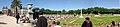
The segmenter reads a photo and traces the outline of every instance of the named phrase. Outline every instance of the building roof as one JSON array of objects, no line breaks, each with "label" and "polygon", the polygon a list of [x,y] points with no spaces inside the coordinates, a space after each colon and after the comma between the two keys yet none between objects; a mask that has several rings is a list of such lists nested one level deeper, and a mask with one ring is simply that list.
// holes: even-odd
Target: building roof
[{"label": "building roof", "polygon": [[2,9],[9,9],[5,6],[4,5]]}]

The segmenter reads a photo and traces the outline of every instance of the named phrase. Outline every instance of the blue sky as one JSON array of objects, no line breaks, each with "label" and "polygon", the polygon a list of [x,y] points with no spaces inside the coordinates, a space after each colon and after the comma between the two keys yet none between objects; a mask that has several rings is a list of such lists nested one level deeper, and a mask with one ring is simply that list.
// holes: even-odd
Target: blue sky
[{"label": "blue sky", "polygon": [[[41,8],[45,8],[53,10],[63,10],[63,9],[67,10],[71,10],[83,8],[95,7],[95,6],[109,8],[114,8],[118,7],[116,8],[120,7],[120,0],[19,0],[23,3],[20,3],[25,7],[27,7],[28,2],[29,3],[33,3],[33,8],[36,7]],[[0,10],[1,10],[3,6],[8,6],[6,7],[10,8],[11,2],[14,0],[0,0]]]}]

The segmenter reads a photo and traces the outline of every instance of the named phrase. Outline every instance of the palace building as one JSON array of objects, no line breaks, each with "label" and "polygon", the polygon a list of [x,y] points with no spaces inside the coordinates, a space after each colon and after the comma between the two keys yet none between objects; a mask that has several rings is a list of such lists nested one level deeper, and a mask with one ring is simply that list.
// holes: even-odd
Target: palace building
[{"label": "palace building", "polygon": [[3,6],[2,11],[3,14],[8,14],[8,8],[5,6]]}]

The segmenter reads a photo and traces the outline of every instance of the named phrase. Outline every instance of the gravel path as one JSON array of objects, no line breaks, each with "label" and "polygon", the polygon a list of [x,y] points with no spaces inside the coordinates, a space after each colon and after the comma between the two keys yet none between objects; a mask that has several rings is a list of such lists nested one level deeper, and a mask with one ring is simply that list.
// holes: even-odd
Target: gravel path
[{"label": "gravel path", "polygon": [[25,23],[21,25],[22,24],[17,24],[16,22],[16,18],[9,16],[5,15],[1,15],[0,18],[0,27],[31,27],[30,23]]}]

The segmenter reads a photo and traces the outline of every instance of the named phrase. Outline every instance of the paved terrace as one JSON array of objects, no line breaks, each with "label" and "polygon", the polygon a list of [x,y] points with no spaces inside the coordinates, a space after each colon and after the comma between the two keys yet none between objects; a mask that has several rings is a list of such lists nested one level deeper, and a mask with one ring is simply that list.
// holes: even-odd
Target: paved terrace
[{"label": "paved terrace", "polygon": [[11,16],[4,15],[0,15],[0,27],[32,27],[30,25],[32,24],[26,23],[22,24],[24,23],[20,24],[17,24],[16,22],[16,18]]}]

